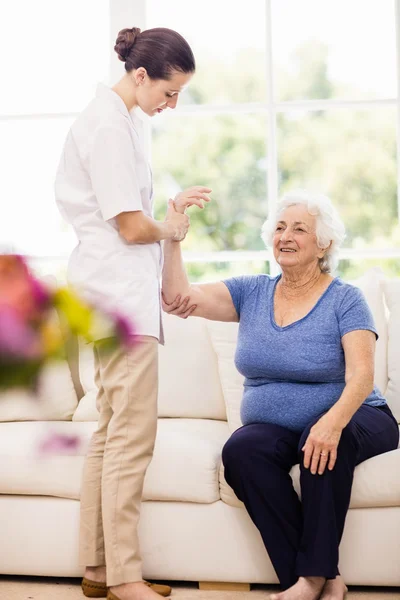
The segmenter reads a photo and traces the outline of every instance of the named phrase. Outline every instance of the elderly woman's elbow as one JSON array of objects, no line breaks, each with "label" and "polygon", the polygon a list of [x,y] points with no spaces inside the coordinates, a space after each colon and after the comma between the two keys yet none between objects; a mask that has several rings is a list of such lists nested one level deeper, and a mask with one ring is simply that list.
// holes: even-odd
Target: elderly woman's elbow
[{"label": "elderly woman's elbow", "polygon": [[367,396],[368,396],[373,392],[374,388],[374,380],[373,373],[372,375],[366,382],[367,392]]},{"label": "elderly woman's elbow", "polygon": [[374,388],[374,371],[369,369],[367,370],[359,370],[352,373],[348,373],[345,379],[346,384],[353,383],[359,388],[363,388],[362,389],[366,397],[367,397],[373,392]]}]

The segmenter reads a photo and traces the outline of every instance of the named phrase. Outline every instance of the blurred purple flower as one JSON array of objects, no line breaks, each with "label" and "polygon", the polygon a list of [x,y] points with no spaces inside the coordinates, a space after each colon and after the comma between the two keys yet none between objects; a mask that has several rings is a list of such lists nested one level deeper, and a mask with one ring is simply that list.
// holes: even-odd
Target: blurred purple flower
[{"label": "blurred purple flower", "polygon": [[41,345],[33,329],[24,323],[16,312],[10,307],[1,307],[0,314],[0,355],[4,355],[8,357],[16,357],[24,359],[33,359],[40,358],[42,353]]},{"label": "blurred purple flower", "polygon": [[46,438],[47,439],[42,440],[39,446],[39,450],[40,454],[68,454],[76,454],[78,451],[81,444],[81,440],[79,436],[75,436],[53,433]]},{"label": "blurred purple flower", "polygon": [[114,320],[117,335],[121,341],[123,345],[129,348],[135,344],[135,332],[128,320],[119,314],[113,313],[111,316]]}]

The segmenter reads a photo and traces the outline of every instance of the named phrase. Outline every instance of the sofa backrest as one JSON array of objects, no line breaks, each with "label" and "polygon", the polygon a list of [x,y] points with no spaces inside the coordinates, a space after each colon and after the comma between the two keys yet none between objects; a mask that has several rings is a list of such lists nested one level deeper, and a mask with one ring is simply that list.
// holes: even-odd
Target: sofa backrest
[{"label": "sofa backrest", "polygon": [[227,416],[218,367],[217,357],[212,345],[206,320],[194,317],[184,320],[164,313],[163,318],[165,337],[165,346],[160,348],[159,412],[159,416],[164,417],[206,418],[211,419],[226,420]]},{"label": "sofa backrest", "polygon": [[[158,413],[160,417],[195,418],[226,420],[226,409],[219,376],[217,358],[212,346],[205,319],[196,318],[184,320],[165,314],[163,318],[165,337],[165,346],[160,346],[159,357],[159,408]],[[79,359],[80,380],[85,394],[81,400],[73,419],[75,421],[85,421],[96,420],[98,415],[95,403],[97,389],[94,380],[94,360],[92,346],[81,343]]]},{"label": "sofa backrest", "polygon": [[388,386],[386,392],[386,397],[393,412],[400,424],[400,279],[394,279],[392,280],[386,280],[383,285],[386,303],[389,310],[388,335]]},{"label": "sofa backrest", "polygon": [[[160,349],[159,416],[167,417],[205,418],[223,420],[227,419],[232,431],[240,426],[240,406],[243,390],[243,378],[236,369],[234,363],[238,328],[238,324],[206,321],[197,317],[184,320],[164,314],[163,319],[165,331],[166,345]],[[98,415],[95,404],[97,390],[94,381],[94,364],[92,347],[81,344],[79,355],[76,359],[79,369],[72,368],[73,378],[66,361],[49,367],[43,374],[41,393],[39,402],[23,392],[6,393],[0,396],[0,421],[27,420],[63,420],[90,421],[97,420]],[[400,423],[400,280],[386,280],[379,269],[371,269],[353,283],[361,288],[372,311],[379,335],[376,352],[375,367],[375,382],[386,395],[390,406]],[[70,367],[74,365],[73,355],[70,359]],[[79,371],[79,380],[75,377]]]},{"label": "sofa backrest", "polygon": [[[35,394],[24,389],[18,389],[8,390],[0,393],[0,422],[11,421],[65,421],[71,420],[78,406],[78,396],[74,384],[69,363],[65,360],[58,360],[47,364],[41,372]],[[57,327],[60,321],[57,314],[54,310],[51,317]]]},{"label": "sofa backrest", "polygon": [[34,394],[23,389],[8,390],[0,394],[0,422],[11,421],[71,421],[78,405],[78,400],[67,361],[64,360],[47,365],[41,374],[37,392]]},{"label": "sofa backrest", "polygon": [[[238,323],[214,322],[196,318],[185,320],[163,314],[165,330],[166,346],[160,348],[160,378],[159,415],[163,417],[181,417],[227,419],[232,432],[241,426],[240,407],[243,391],[243,378],[235,368],[234,360],[238,330]],[[351,282],[362,290],[371,309],[379,336],[376,348],[375,363],[375,383],[386,396],[390,405],[400,423],[400,362],[397,357],[400,353],[400,281],[386,281],[380,268],[367,271],[361,278]],[[74,416],[74,420],[92,420],[96,419],[93,357],[91,348],[86,348],[80,358],[81,380],[85,394]],[[391,312],[389,316],[384,294]],[[390,320],[388,337],[388,317]]]},{"label": "sofa backrest", "polygon": [[[400,281],[394,281],[393,286],[398,290],[397,311],[397,329],[391,329],[389,349],[390,355],[389,359],[391,379],[388,386],[388,316],[384,298],[384,288],[385,278],[380,268],[369,270],[361,277],[352,283],[362,290],[370,307],[379,336],[376,347],[375,362],[375,383],[385,395],[388,389],[387,399],[391,408],[400,422],[400,359],[395,357],[395,348],[397,348],[397,356],[400,356]],[[235,368],[234,361],[238,330],[238,323],[222,323],[209,321],[207,325],[218,360],[220,377],[227,409],[227,413],[230,430],[234,431],[241,426],[240,413],[240,407],[243,391],[243,378]]]}]

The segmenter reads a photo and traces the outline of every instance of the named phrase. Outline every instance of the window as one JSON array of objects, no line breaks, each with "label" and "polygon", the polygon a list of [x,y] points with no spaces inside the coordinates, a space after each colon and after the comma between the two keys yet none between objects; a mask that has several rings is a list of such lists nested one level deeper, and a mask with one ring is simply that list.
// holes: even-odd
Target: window
[{"label": "window", "polygon": [[124,71],[112,48],[119,29],[133,25],[143,28],[169,26],[184,35],[194,50],[198,67],[194,78],[180,99],[177,109],[154,117],[149,124],[157,217],[163,220],[168,198],[186,186],[205,183],[213,188],[213,203],[203,211],[191,209],[192,228],[183,248],[192,280],[217,279],[238,273],[276,272],[276,266],[260,237],[261,225],[283,193],[299,186],[330,195],[346,223],[347,237],[338,272],[351,279],[371,265],[379,264],[390,274],[400,274],[399,179],[400,73],[400,0],[249,0],[237,4],[227,0],[207,0],[188,6],[187,0],[59,0],[21,0],[15,4],[8,0],[0,5],[0,43],[3,83],[0,101],[0,159],[3,167],[0,182],[0,245],[32,256],[44,272],[64,272],[67,258],[77,241],[74,234],[61,218],[54,203],[53,182],[65,135],[72,121],[94,95],[97,82],[115,82]]},{"label": "window", "polygon": [[54,2],[50,0],[22,0],[15,3],[8,1],[0,4],[0,47],[2,82],[2,92],[0,96],[0,159],[2,167],[0,182],[0,242],[2,247],[36,257],[60,257],[68,254],[76,243],[74,234],[63,221],[55,205],[53,183],[64,140],[72,121],[94,95],[97,82],[108,78],[110,50],[109,37],[110,16],[108,0],[73,0]]},{"label": "window", "polygon": [[273,272],[276,268],[269,252],[264,249],[260,237],[260,226],[282,194],[298,187],[326,193],[333,200],[346,224],[347,237],[338,271],[346,277],[356,277],[369,264],[380,264],[388,273],[400,274],[400,238],[398,196],[399,171],[397,141],[400,100],[397,92],[396,23],[395,1],[391,0],[352,1],[288,0],[251,0],[235,6],[229,1],[204,0],[194,13],[187,11],[185,0],[147,0],[147,27],[166,26],[177,30],[190,42],[199,68],[174,113],[170,110],[152,120],[152,159],[159,216],[165,212],[164,200],[188,185],[205,184],[213,188],[214,205],[202,211],[191,210],[192,228],[185,245],[191,276],[196,279],[218,278],[234,272]]}]

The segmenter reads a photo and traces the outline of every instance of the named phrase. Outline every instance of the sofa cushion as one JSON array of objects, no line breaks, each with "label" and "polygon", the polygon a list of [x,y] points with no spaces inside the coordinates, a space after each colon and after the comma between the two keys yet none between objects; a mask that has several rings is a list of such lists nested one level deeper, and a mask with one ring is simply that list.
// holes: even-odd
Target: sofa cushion
[{"label": "sofa cushion", "polygon": [[358,279],[351,282],[355,286],[359,287],[364,294],[372,313],[379,338],[376,344],[375,361],[375,383],[384,395],[388,384],[388,325],[387,310],[385,304],[383,287],[385,279],[383,271],[378,266],[370,269]]},{"label": "sofa cushion", "polygon": [[[59,422],[51,424],[42,422],[30,423],[0,423],[0,494],[43,495],[75,499],[79,499],[84,458],[91,435],[97,425],[93,422]],[[203,503],[211,503],[220,499],[219,486],[219,472],[222,447],[229,435],[227,421],[219,421],[195,419],[160,419],[159,423],[154,456],[146,475],[144,490],[144,500],[181,501]],[[54,434],[78,438],[78,446],[68,445],[63,447],[53,438]],[[45,440],[49,449],[46,453],[41,452],[40,448]]]},{"label": "sofa cushion", "polygon": [[237,429],[242,426],[240,415],[240,408],[242,399],[244,378],[237,370],[234,361],[236,349],[239,324],[235,323],[208,321],[207,325],[213,346],[217,356],[219,373],[221,383],[225,402],[229,428],[232,433]]},{"label": "sofa cushion", "polygon": [[48,421],[71,420],[78,404],[78,400],[67,361],[64,360],[47,364],[40,375],[38,389],[35,395],[23,389],[9,390],[0,394],[0,421]]},{"label": "sofa cushion", "polygon": [[388,345],[388,374],[389,380],[386,395],[389,405],[394,415],[400,424],[400,280],[393,280],[384,282],[384,290],[386,302],[389,310]]},{"label": "sofa cushion", "polygon": [[204,319],[195,317],[185,320],[172,316],[164,313],[163,318],[165,337],[165,346],[160,346],[159,395],[159,417],[177,417],[226,420],[226,409],[219,377],[217,357],[212,346],[207,327],[207,323]]},{"label": "sofa cushion", "polygon": [[72,420],[80,422],[88,421],[92,422],[97,420],[99,415],[96,407],[97,389],[92,389],[87,392],[80,400],[76,410],[73,416]]},{"label": "sofa cushion", "polygon": [[[392,506],[400,507],[400,448],[393,451],[374,457],[358,465],[355,470],[351,499],[350,508],[370,508]],[[225,480],[223,467],[221,464],[220,475],[220,479],[221,499],[226,503],[232,506],[243,506]],[[296,491],[300,498],[299,465],[296,465],[291,471],[291,473]]]},{"label": "sofa cushion", "polygon": [[[165,346],[159,346],[159,386],[158,413],[160,417],[172,417],[226,420],[226,408],[219,378],[217,359],[210,339],[205,320],[198,318],[184,320],[165,314],[163,318],[165,337]],[[91,393],[96,389],[94,378],[94,364],[93,351],[90,345],[81,344],[79,362],[80,378],[85,394],[75,415],[73,420],[96,420],[98,416],[95,403],[95,394]]]}]

